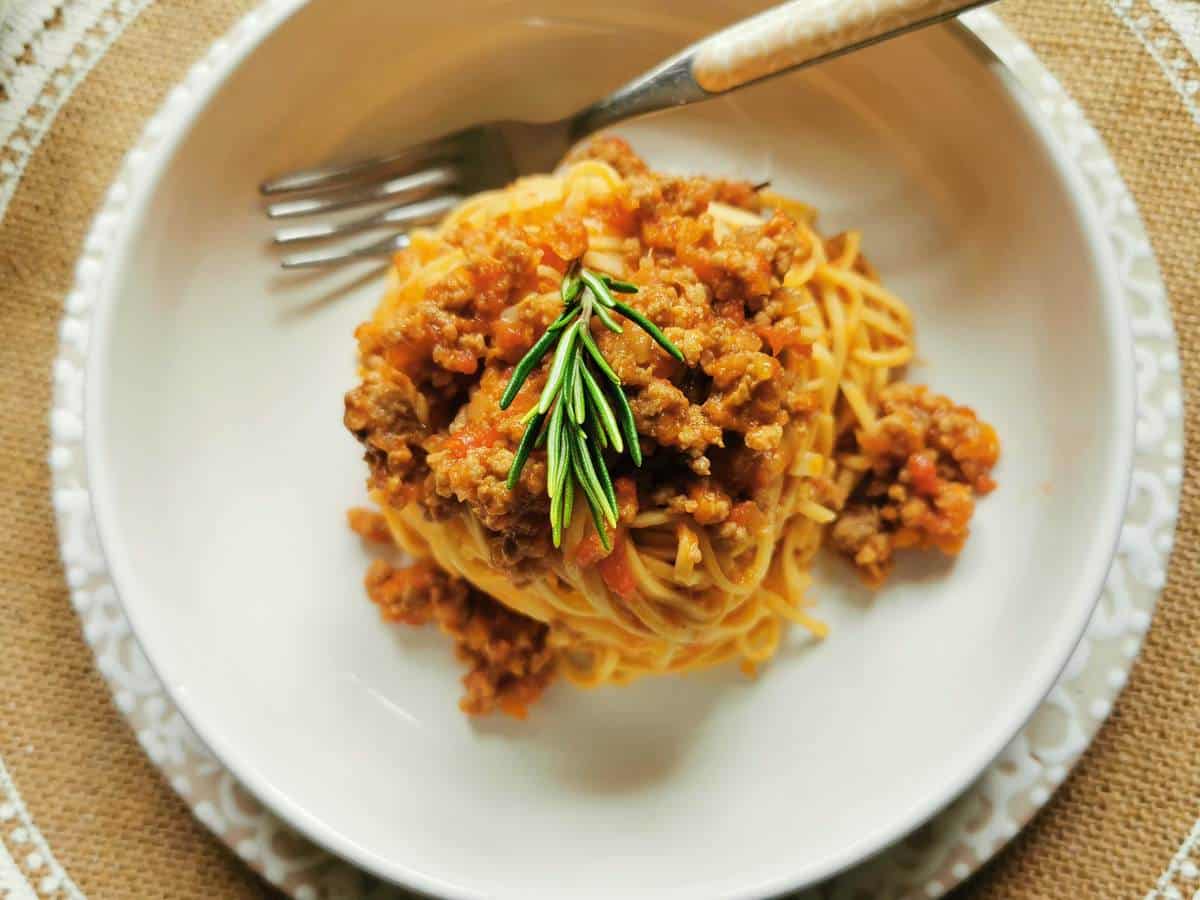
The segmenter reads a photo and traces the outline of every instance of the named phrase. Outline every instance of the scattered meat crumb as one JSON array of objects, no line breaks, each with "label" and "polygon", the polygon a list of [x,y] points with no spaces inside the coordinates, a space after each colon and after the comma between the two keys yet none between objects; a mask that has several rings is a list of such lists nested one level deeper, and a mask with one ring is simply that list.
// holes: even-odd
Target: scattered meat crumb
[{"label": "scattered meat crumb", "polygon": [[999,443],[994,427],[978,419],[974,411],[930,391],[925,386],[896,383],[881,391],[880,416],[871,428],[857,430],[851,452],[866,455],[871,468],[850,497],[831,531],[832,547],[853,561],[868,584],[879,587],[893,568],[895,550],[905,548],[934,548],[950,556],[959,553],[969,533],[969,522],[974,510],[974,496],[988,493],[996,487],[990,473],[999,456]]},{"label": "scattered meat crumb", "polygon": [[458,704],[467,715],[485,715],[498,710],[519,719],[525,719],[529,705],[538,699],[555,675],[555,656],[547,644],[547,625],[514,612],[462,579],[450,575],[427,559],[406,567],[394,567],[379,559],[370,566],[364,582],[370,599],[379,607],[383,620],[417,626],[433,621],[456,642],[456,656],[471,667],[462,680],[466,691]]},{"label": "scattered meat crumb", "polygon": [[381,513],[365,508],[353,508],[347,511],[347,519],[350,528],[364,540],[372,543],[389,544],[393,543],[393,538],[385,517]]}]

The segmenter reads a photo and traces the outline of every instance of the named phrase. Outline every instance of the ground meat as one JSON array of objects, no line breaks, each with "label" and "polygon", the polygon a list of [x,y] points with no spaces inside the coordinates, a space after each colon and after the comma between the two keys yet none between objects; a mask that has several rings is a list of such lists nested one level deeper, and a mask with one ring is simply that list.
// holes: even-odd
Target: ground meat
[{"label": "ground meat", "polygon": [[847,502],[829,534],[834,548],[855,562],[868,584],[881,585],[892,567],[894,550],[909,547],[934,548],[951,556],[958,553],[969,533],[968,524],[974,510],[974,494],[986,494],[996,487],[989,473],[999,457],[999,442],[993,426],[979,420],[973,411],[919,385],[893,384],[880,393],[880,417],[871,429],[859,429],[849,452],[865,455],[871,468]]},{"label": "ground meat", "polygon": [[344,424],[364,445],[366,459],[370,467],[369,488],[383,492],[394,506],[403,506],[412,496],[412,486],[423,476],[424,450],[421,442],[427,431],[417,407],[421,404],[414,385],[402,373],[386,370],[386,363],[364,372],[362,384],[346,394]]},{"label": "ground meat", "polygon": [[427,440],[430,480],[424,499],[426,510],[439,510],[448,502],[467,505],[491,536],[493,564],[508,569],[519,569],[537,563],[550,548],[548,529],[549,503],[546,492],[546,469],[544,453],[535,454],[525,465],[515,489],[510,490],[505,482],[525,426],[521,420],[532,404],[545,378],[541,372],[530,378],[532,390],[506,411],[499,411],[499,399],[507,380],[498,370],[488,369],[445,433]]},{"label": "ground meat", "polygon": [[[635,326],[613,334],[593,318],[591,333],[623,382],[644,456],[687,468],[692,477],[723,481],[724,506],[754,500],[779,472],[778,453],[788,422],[809,414],[812,401],[801,382],[779,362],[782,354],[809,352],[796,319],[802,299],[782,283],[802,240],[795,219],[767,208],[752,184],[708,178],[682,178],[654,173],[619,139],[602,137],[576,152],[573,158],[604,161],[622,175],[629,190],[595,201],[587,211],[558,209],[546,216],[476,225],[466,216],[451,231],[435,236],[414,232],[412,244],[395,257],[389,291],[373,319],[357,329],[362,383],[346,395],[345,424],[363,444],[371,471],[369,486],[396,508],[416,503],[433,520],[469,511],[482,524],[495,564],[519,575],[543,565],[551,549],[544,449],[534,450],[513,491],[505,480],[524,429],[523,417],[543,385],[552,358],[545,357],[508,411],[499,411],[499,399],[515,365],[561,310],[557,289],[568,263],[588,255],[588,221],[605,220],[610,241],[602,256],[640,290],[623,298],[659,326],[686,357],[680,364]],[[635,470],[626,456],[612,456],[612,476],[630,478],[646,497],[658,484],[650,469]],[[768,217],[742,226],[713,203]],[[686,484],[672,478],[681,504],[694,505]],[[706,519],[718,515],[703,504],[698,510]]]},{"label": "ground meat", "polygon": [[[586,233],[578,219],[566,217],[538,235],[538,244],[523,230],[500,228],[486,233],[463,228],[454,235],[461,263],[411,299],[390,293],[373,319],[357,329],[363,382],[345,396],[345,424],[364,444],[371,471],[370,488],[384,491],[390,503],[398,507],[414,501],[425,504],[431,516],[444,515],[446,498],[455,492],[431,470],[429,458],[472,396],[485,387],[494,412],[503,383],[497,379],[534,341],[559,311],[544,295],[559,281],[540,274],[538,265],[557,258],[551,246],[567,253],[581,253],[586,245]],[[421,251],[415,248],[412,255],[399,254],[396,263],[397,280],[402,283],[405,272],[419,268]],[[503,515],[494,498],[479,505],[494,517]],[[512,430],[493,429],[498,442]],[[500,463],[493,457],[490,469]]]},{"label": "ground meat", "polygon": [[547,644],[548,626],[511,610],[463,580],[449,575],[428,560],[403,568],[395,568],[380,560],[373,563],[365,578],[366,591],[386,621],[418,626],[434,621],[456,641],[456,655],[471,667],[463,679],[465,690],[459,708],[471,715],[484,715],[497,710],[524,719],[529,705],[538,699],[555,675],[555,656]]},{"label": "ground meat", "polygon": [[760,352],[743,351],[721,356],[704,369],[712,378],[712,393],[703,406],[709,420],[721,428],[744,433],[746,445],[754,450],[768,450],[778,446],[788,414],[784,407],[785,389],[782,366],[774,357]]},{"label": "ground meat", "polygon": [[672,511],[692,516],[699,525],[717,524],[725,521],[730,515],[733,504],[728,494],[710,478],[701,478],[691,482],[683,493],[674,493],[677,489],[669,486],[660,489],[658,498],[661,504]]},{"label": "ground meat", "polygon": [[381,514],[373,510],[362,508],[353,508],[347,511],[347,519],[349,527],[356,533],[365,540],[372,543],[391,544],[393,539],[385,517]]},{"label": "ground meat", "polygon": [[698,458],[711,445],[720,445],[722,441],[722,430],[704,416],[702,408],[690,402],[684,393],[668,381],[659,379],[653,381],[642,390],[630,397],[630,404],[640,433],[661,446],[674,446],[686,451],[699,450]]}]

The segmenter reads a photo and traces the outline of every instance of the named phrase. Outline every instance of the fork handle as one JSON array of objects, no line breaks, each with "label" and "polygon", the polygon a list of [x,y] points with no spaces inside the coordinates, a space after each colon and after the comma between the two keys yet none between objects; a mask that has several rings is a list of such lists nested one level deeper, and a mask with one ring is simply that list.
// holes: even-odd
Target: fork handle
[{"label": "fork handle", "polygon": [[791,0],[703,39],[580,113],[572,122],[573,137],[577,139],[634,116],[701,101],[905,32],[947,19],[992,0]]}]

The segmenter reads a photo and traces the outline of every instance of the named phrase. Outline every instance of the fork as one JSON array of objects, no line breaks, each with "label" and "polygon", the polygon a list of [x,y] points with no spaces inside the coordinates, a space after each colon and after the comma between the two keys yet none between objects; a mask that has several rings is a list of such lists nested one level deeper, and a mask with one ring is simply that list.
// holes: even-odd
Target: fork
[{"label": "fork", "polygon": [[265,206],[268,217],[277,220],[372,208],[368,214],[346,220],[280,227],[274,237],[278,245],[323,241],[370,230],[392,229],[387,236],[361,243],[304,251],[284,256],[280,264],[286,269],[331,266],[358,259],[389,255],[407,245],[409,227],[436,222],[467,195],[503,186],[518,176],[551,171],[575,143],[611,125],[634,117],[699,102],[952,17],[992,0],[791,0],[703,39],[574,115],[547,124],[508,120],[484,123],[383,156],[343,166],[312,169],[279,176],[259,186],[264,196],[278,199]]}]

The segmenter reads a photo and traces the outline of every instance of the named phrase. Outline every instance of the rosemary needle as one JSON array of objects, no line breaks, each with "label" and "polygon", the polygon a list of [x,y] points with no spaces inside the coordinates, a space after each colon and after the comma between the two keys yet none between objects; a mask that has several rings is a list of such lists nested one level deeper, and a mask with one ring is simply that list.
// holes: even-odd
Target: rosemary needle
[{"label": "rosemary needle", "polygon": [[[638,286],[583,268],[577,259],[568,267],[559,291],[565,308],[517,364],[498,404],[503,411],[511,404],[534,369],[553,348],[554,352],[545,384],[536,404],[520,420],[526,425],[507,476],[506,486],[513,491],[532,451],[544,445],[547,453],[547,492],[549,497],[552,541],[557,548],[571,520],[576,487],[584,496],[603,547],[611,551],[612,545],[608,531],[617,525],[618,511],[615,491],[603,451],[608,448],[618,455],[628,449],[635,466],[641,466],[642,456],[633,413],[618,375],[604,357],[589,328],[592,314],[613,333],[624,333],[613,312],[637,325],[674,358],[683,362],[683,354],[645,315],[612,295],[637,293]],[[601,385],[600,376],[609,384],[607,392]]]}]

